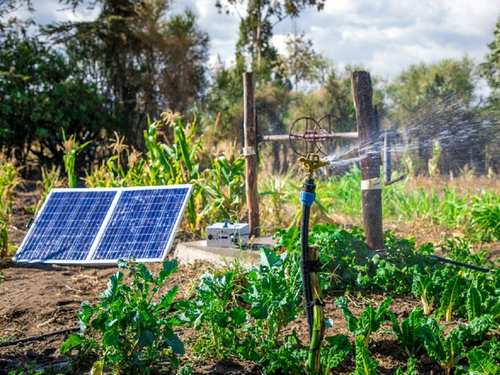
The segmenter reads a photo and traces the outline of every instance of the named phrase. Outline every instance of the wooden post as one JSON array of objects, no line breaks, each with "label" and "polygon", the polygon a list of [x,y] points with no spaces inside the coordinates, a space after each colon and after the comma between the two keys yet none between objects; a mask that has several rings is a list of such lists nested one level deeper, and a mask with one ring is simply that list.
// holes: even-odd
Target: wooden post
[{"label": "wooden post", "polygon": [[355,71],[352,76],[352,89],[354,102],[356,110],[357,126],[359,137],[359,149],[362,180],[361,184],[362,196],[363,221],[367,246],[373,250],[382,250],[384,246],[383,239],[381,186],[380,177],[380,166],[381,162],[380,158],[379,135],[378,123],[372,103],[373,90],[369,73],[364,71]]},{"label": "wooden post", "polygon": [[258,195],[257,180],[257,152],[256,119],[254,93],[253,72],[245,72],[243,75],[244,99],[244,147],[243,152],[246,162],[245,176],[246,190],[246,197],[248,213],[248,221],[250,229],[250,234],[254,236],[259,236],[260,232]]},{"label": "wooden post", "polygon": [[386,184],[390,183],[391,182],[392,174],[392,163],[391,144],[392,142],[390,130],[385,130],[384,135],[384,161],[383,159],[384,165],[384,179]]}]

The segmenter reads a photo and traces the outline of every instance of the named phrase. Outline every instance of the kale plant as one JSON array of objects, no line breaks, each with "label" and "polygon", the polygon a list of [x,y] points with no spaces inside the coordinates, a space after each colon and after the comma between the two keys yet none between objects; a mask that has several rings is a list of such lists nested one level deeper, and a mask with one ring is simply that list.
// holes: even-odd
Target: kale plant
[{"label": "kale plant", "polygon": [[178,264],[174,261],[165,261],[161,270],[157,276],[153,275],[144,264],[120,263],[120,267],[129,270],[131,281],[128,285],[121,270],[110,277],[107,288],[101,295],[99,302],[94,305],[83,303],[78,314],[81,333],[70,335],[63,343],[60,349],[62,354],[71,354],[74,350],[83,355],[97,358],[93,366],[93,371],[101,372],[107,369],[114,373],[154,374],[163,369],[171,369],[177,367],[178,363],[177,355],[184,354],[184,348],[182,342],[174,332],[173,328],[177,321],[172,311],[173,303],[177,288],[176,286],[161,293],[168,277],[176,270]]}]

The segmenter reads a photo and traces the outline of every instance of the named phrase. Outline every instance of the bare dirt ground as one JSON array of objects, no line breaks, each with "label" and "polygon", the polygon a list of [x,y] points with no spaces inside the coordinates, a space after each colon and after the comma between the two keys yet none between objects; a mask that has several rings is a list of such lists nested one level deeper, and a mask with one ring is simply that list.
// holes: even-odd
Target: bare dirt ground
[{"label": "bare dirt ground", "polygon": [[[76,314],[82,301],[96,302],[110,275],[118,270],[113,268],[59,267],[36,268],[20,267],[8,262],[0,265],[0,343],[53,332],[77,327]],[[36,368],[57,364],[66,361],[59,354],[58,349],[65,335],[61,334],[39,340],[0,348],[0,374],[6,374],[9,369],[32,366]],[[380,364],[382,374],[392,374],[397,367],[406,363],[403,353],[390,333],[388,326],[375,336],[371,351]],[[18,191],[14,213],[14,222],[10,230],[10,238],[16,244],[20,243],[26,231],[26,226],[33,214],[33,208],[40,198],[36,192],[29,192],[34,188],[28,186],[25,191]],[[234,360],[219,362],[203,361],[196,363],[195,374],[260,374],[259,369],[253,364]],[[211,267],[206,264],[200,264],[190,267],[181,266],[169,282],[169,286],[179,285],[179,297],[186,297],[192,289],[201,274]],[[419,242],[431,241],[443,235],[442,230],[425,228],[419,233],[415,226],[395,223],[394,227],[398,234],[417,236]],[[332,296],[326,300],[325,315],[333,320],[333,326],[325,334],[330,335],[347,332],[344,321],[339,310],[334,307]],[[351,306],[355,312],[359,312],[369,303],[379,303],[383,298],[382,294],[351,296]],[[406,316],[419,302],[409,297],[394,300],[393,311],[400,316]],[[295,330],[305,342],[307,333],[305,319],[301,318],[288,327],[285,333]],[[441,374],[434,365],[424,363],[420,369],[421,374]],[[193,332],[185,330],[179,334],[188,345],[194,338]],[[338,374],[348,374],[348,368],[338,370]],[[352,370],[352,360],[346,364]]]}]

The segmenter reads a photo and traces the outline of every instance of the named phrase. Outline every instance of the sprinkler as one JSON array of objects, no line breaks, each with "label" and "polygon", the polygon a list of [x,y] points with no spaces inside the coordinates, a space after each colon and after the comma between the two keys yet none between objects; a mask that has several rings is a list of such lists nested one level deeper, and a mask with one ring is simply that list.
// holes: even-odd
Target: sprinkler
[{"label": "sprinkler", "polygon": [[303,284],[310,343],[308,359],[306,365],[308,371],[315,374],[320,372],[320,349],[325,330],[323,309],[324,305],[321,294],[319,278],[320,266],[318,249],[309,246],[309,229],[310,209],[315,200],[315,183],[314,174],[320,168],[329,164],[321,159],[321,155],[325,155],[321,148],[320,142],[330,139],[328,132],[321,128],[317,121],[309,117],[301,117],[292,124],[289,135],[290,144],[295,153],[300,156],[299,161],[307,175],[300,196],[302,208],[301,225],[301,271]]}]

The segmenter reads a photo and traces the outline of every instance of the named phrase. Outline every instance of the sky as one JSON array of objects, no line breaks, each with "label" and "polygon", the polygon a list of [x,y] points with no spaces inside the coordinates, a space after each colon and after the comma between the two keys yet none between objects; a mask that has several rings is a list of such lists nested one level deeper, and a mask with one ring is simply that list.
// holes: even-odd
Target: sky
[{"label": "sky", "polygon": [[[285,42],[288,35],[294,32],[303,32],[313,41],[315,50],[330,58],[340,70],[346,65],[361,65],[385,79],[391,79],[411,64],[423,62],[432,63],[444,58],[459,58],[466,55],[480,63],[488,50],[486,45],[492,40],[495,23],[500,14],[500,1],[491,0],[326,0],[325,8],[321,12],[311,9],[306,10],[298,19],[284,21],[276,25],[273,42],[280,52],[284,52]],[[214,63],[218,57],[229,64],[234,58],[234,48],[238,34],[239,15],[235,12],[229,15],[219,13],[215,6],[215,0],[173,0],[172,12],[181,12],[188,7],[198,15],[200,28],[210,35],[210,63]],[[32,16],[38,22],[44,24],[55,21],[74,20],[86,20],[95,17],[98,11],[81,8],[74,12],[59,4],[57,0],[33,0],[35,12]],[[27,13],[21,9],[17,15],[22,16]]]}]

